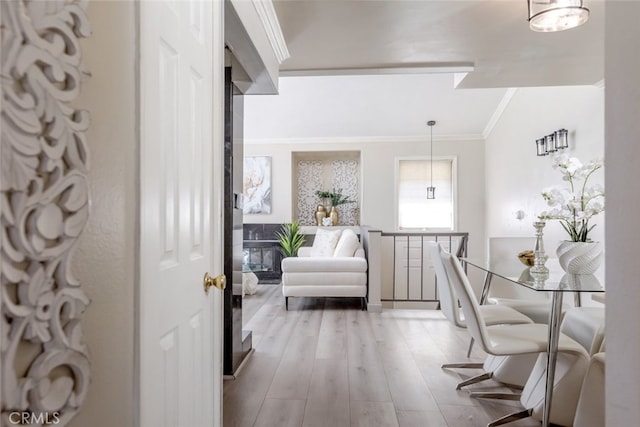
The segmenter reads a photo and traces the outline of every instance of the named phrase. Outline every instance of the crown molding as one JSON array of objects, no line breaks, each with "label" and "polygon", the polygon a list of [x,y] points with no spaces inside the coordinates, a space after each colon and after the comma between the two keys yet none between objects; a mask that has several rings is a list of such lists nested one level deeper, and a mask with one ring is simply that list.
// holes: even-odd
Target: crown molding
[{"label": "crown molding", "polygon": [[486,140],[492,131],[504,112],[506,108],[517,91],[517,88],[509,88],[505,93],[488,122],[482,134],[482,139]]},{"label": "crown molding", "polygon": [[[352,137],[324,137],[302,138],[245,138],[244,143],[248,145],[257,145],[274,144],[278,145],[293,144],[302,146],[313,144],[374,144],[423,143],[428,141],[427,136],[384,136],[368,137],[364,136]],[[433,142],[451,142],[474,141],[484,141],[484,137],[480,134],[452,134],[444,135],[434,136]]]},{"label": "crown molding", "polygon": [[351,68],[304,69],[281,70],[280,75],[284,77],[313,76],[332,76],[355,75],[393,75],[416,74],[451,73],[453,74],[466,73],[474,70],[474,63],[443,63],[441,64],[432,64],[416,65],[401,67],[373,67]]},{"label": "crown molding", "polygon": [[251,0],[262,23],[277,60],[280,64],[290,56],[274,7],[271,0]]}]

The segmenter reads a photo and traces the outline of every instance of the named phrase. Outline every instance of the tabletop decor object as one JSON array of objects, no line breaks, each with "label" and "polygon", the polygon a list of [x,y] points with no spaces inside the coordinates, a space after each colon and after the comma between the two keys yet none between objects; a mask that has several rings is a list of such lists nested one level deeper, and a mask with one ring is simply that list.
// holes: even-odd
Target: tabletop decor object
[{"label": "tabletop decor object", "polygon": [[327,215],[327,211],[323,205],[318,205],[316,210],[314,214],[316,225],[320,226],[323,225],[323,219],[325,219]]},{"label": "tabletop decor object", "polygon": [[536,221],[532,224],[536,230],[536,241],[534,251],[534,265],[530,269],[531,274],[535,277],[535,275],[544,276],[548,275],[549,269],[544,265],[548,258],[545,252],[543,240],[543,229],[545,225],[545,221]]},{"label": "tabletop decor object", "polygon": [[605,207],[604,188],[600,185],[587,186],[588,181],[593,173],[603,168],[602,160],[595,160],[583,165],[579,159],[563,154],[555,157],[553,167],[562,173],[564,181],[568,182],[569,186],[547,188],[541,194],[551,209],[543,212],[538,216],[542,220],[559,220],[562,226],[569,235],[569,240],[563,241],[556,251],[560,264],[565,271],[572,274],[591,274],[596,271],[601,264],[603,250],[601,242],[593,242],[589,237],[589,233],[596,225],[589,225],[590,218],[604,211]]},{"label": "tabletop decor object", "polygon": [[534,251],[530,250],[524,250],[526,251],[521,251],[517,256],[520,261],[526,266],[531,268],[534,264],[535,259],[535,255]]},{"label": "tabletop decor object", "polygon": [[336,208],[342,204],[353,203],[356,201],[348,199],[350,198],[342,194],[342,190],[336,190],[335,188],[331,191],[322,191],[320,190],[316,191],[316,194],[319,198],[327,200],[328,202],[326,210],[328,210],[327,217],[331,218],[331,225],[338,225],[339,218],[339,214]]}]

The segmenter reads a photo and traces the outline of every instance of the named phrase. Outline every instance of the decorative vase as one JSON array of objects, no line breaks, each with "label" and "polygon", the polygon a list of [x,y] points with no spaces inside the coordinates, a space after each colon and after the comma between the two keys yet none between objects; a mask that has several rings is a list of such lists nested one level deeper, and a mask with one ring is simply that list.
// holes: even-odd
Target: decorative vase
[{"label": "decorative vase", "polygon": [[330,211],[329,216],[330,217],[332,221],[332,225],[337,225],[338,223],[339,216],[338,215],[338,211],[337,211],[335,206],[332,206]]},{"label": "decorative vase", "polygon": [[326,208],[322,205],[318,205],[316,210],[315,215],[316,224],[319,226],[323,225],[323,221],[322,221],[327,215]]},{"label": "decorative vase", "polygon": [[593,274],[599,267],[602,261],[603,250],[601,242],[581,242],[563,241],[558,247],[556,251],[560,264],[564,271],[571,274]]}]

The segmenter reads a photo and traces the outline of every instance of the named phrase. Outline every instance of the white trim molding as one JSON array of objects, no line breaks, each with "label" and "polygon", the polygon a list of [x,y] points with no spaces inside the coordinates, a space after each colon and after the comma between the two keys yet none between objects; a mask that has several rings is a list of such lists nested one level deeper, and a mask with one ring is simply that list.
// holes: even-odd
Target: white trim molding
[{"label": "white trim molding", "polygon": [[90,26],[85,10],[87,1],[71,0],[63,2],[32,2],[27,0],[1,1],[2,51],[1,157],[0,184],[1,249],[2,267],[0,301],[1,381],[0,385],[1,425],[16,424],[15,414],[27,415],[29,423],[67,425],[76,414],[85,400],[90,380],[89,352],[83,339],[82,316],[90,301],[71,271],[73,254],[89,216],[89,186],[88,181],[89,157],[86,135],[89,125],[89,114],[72,106],[80,93],[81,82],[85,76],[81,60],[80,39],[90,36]]},{"label": "white trim molding", "polygon": [[397,75],[414,74],[423,75],[441,73],[451,73],[455,75],[465,74],[474,71],[474,63],[443,63],[441,64],[422,64],[400,67],[380,67],[346,68],[308,69],[303,69],[281,70],[280,75],[284,77],[309,76],[328,76],[363,75]]},{"label": "white trim molding", "polygon": [[[293,144],[302,146],[306,144],[355,144],[388,143],[392,144],[397,143],[421,143],[427,141],[427,137],[423,135],[421,136],[381,136],[337,137],[324,137],[302,138],[275,138],[245,139],[243,143],[252,145],[271,144]],[[484,136],[480,134],[452,134],[444,135],[434,136],[433,142],[441,142],[452,141],[456,142],[467,141],[484,141]]]},{"label": "white trim molding", "polygon": [[280,64],[290,56],[273,4],[272,0],[252,0],[253,4],[260,19],[263,25],[269,41],[272,47],[275,56],[279,63]]},{"label": "white trim molding", "polygon": [[501,117],[504,112],[506,108],[517,91],[517,88],[509,88],[505,93],[500,102],[497,106],[496,109],[490,118],[482,134],[482,139],[486,140]]}]

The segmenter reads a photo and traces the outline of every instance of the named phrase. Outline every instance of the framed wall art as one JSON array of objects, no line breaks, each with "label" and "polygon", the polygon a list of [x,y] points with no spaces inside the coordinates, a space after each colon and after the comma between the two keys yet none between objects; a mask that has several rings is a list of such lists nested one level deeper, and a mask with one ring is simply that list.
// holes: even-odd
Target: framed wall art
[{"label": "framed wall art", "polygon": [[267,156],[259,156],[255,157],[245,157],[243,167],[243,192],[244,196],[243,211],[244,214],[270,214],[272,206],[271,191],[271,157]]}]

